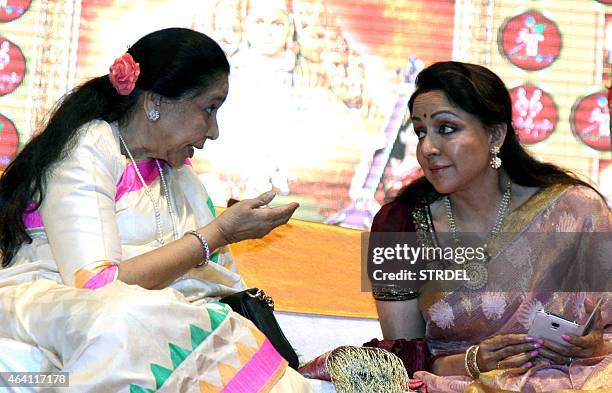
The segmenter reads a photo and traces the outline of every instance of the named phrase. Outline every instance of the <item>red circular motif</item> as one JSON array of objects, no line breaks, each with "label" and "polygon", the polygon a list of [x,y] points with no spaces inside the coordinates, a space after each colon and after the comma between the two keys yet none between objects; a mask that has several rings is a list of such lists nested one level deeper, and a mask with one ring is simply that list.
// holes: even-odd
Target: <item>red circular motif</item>
[{"label": "red circular motif", "polygon": [[610,115],[607,97],[607,92],[600,92],[580,98],[573,106],[570,119],[573,132],[581,141],[592,148],[602,151],[609,151],[612,149],[610,133]]},{"label": "red circular motif", "polygon": [[520,68],[531,71],[538,70],[548,67],[555,61],[559,54],[561,49],[561,35],[556,24],[537,11],[528,11],[509,19],[502,25],[499,36],[500,49],[504,56],[513,64]]},{"label": "red circular motif", "polygon": [[0,169],[4,170],[6,167],[15,156],[17,152],[19,144],[19,136],[16,128],[13,122],[9,119],[1,114],[0,115]]},{"label": "red circular motif", "polygon": [[550,94],[535,86],[531,85],[520,85],[510,90],[510,93],[513,105],[513,123],[516,130],[522,143],[535,143],[540,142],[548,138],[555,129],[558,121],[558,108]]},{"label": "red circular motif", "polygon": [[0,2],[0,22],[8,22],[16,19],[20,17],[27,11],[30,5],[31,0],[4,0]]},{"label": "red circular motif", "polygon": [[24,56],[20,48],[12,42],[4,38],[0,37],[0,96],[10,93],[16,89],[21,83],[25,73],[26,65]]},{"label": "red circular motif", "polygon": [[595,0],[598,1],[600,3],[608,5],[612,5],[612,0]]}]

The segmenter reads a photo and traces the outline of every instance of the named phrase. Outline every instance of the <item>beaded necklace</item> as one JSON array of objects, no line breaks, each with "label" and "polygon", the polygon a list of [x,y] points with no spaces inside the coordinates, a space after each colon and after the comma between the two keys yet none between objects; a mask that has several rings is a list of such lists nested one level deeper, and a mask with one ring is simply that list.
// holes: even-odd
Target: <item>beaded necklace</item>
[{"label": "beaded necklace", "polygon": [[[121,134],[118,133],[120,140],[130,159],[133,164],[136,173],[144,188],[147,195],[152,203],[154,211],[157,233],[157,240],[162,247],[165,243],[163,237],[163,233],[162,229],[160,208],[157,202],[156,202],[150,189],[146,183],[138,167],[134,158]],[[163,170],[157,158],[155,161],[159,172],[162,188],[167,203],[171,221],[173,234],[173,240],[177,240],[179,238],[172,206],[170,199],[169,193]]]}]

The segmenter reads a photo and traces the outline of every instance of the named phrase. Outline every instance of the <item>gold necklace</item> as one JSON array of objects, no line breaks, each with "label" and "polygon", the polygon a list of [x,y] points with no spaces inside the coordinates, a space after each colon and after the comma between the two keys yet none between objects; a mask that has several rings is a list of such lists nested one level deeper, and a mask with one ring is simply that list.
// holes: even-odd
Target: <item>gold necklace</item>
[{"label": "gold necklace", "polygon": [[[471,260],[465,264],[466,275],[470,279],[463,284],[466,288],[474,290],[484,287],[488,281],[488,272],[485,265],[490,259],[490,255],[489,248],[491,243],[499,233],[509,209],[512,195],[511,181],[508,180],[505,191],[499,204],[495,222],[490,232],[487,241],[481,246],[484,250],[485,257],[482,262]],[[448,228],[452,235],[456,247],[460,246],[460,241],[457,232],[456,222],[453,215],[452,206],[449,198],[445,195],[444,200],[448,222]]]}]

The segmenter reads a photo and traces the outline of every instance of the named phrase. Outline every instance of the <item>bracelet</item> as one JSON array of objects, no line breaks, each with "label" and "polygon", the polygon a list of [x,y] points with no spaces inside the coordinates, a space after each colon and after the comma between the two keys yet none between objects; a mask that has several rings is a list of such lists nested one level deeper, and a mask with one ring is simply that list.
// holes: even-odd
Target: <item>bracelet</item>
[{"label": "bracelet", "polygon": [[199,241],[201,245],[203,250],[204,256],[203,260],[194,267],[198,268],[203,267],[208,265],[210,258],[210,250],[207,242],[203,236],[198,232],[194,230],[193,230],[186,232],[185,235],[189,234],[195,236]]},{"label": "bracelet", "polygon": [[477,360],[477,356],[479,349],[479,345],[473,345],[466,350],[464,364],[466,372],[470,376],[474,379],[479,379],[480,371],[478,367]]},{"label": "bracelet", "polygon": [[419,297],[420,293],[417,291],[409,289],[405,289],[392,285],[378,285],[374,284],[372,287],[372,292],[374,299],[381,301],[402,301],[414,299]]}]

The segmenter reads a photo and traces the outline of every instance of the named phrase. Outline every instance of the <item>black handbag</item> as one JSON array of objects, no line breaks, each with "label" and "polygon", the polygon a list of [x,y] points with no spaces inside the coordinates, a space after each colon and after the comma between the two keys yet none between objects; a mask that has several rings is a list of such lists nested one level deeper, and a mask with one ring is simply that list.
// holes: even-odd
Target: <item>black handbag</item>
[{"label": "black handbag", "polygon": [[290,367],[297,369],[299,365],[298,357],[293,348],[284,335],[273,313],[274,307],[274,303],[272,298],[264,293],[262,289],[252,288],[228,296],[221,299],[219,301],[230,306],[233,311],[250,320],[268,339],[281,356],[287,360]]}]

